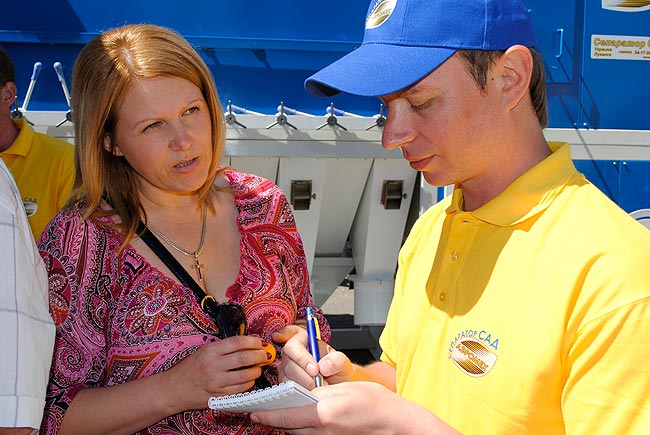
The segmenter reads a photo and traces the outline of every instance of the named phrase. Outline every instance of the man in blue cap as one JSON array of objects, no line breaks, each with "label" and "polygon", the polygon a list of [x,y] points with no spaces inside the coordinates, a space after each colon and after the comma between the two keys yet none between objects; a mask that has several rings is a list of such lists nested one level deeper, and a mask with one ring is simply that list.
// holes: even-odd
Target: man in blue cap
[{"label": "man in blue cap", "polygon": [[306,80],[306,89],[315,95],[330,96],[340,92],[380,97],[389,110],[381,142],[385,149],[401,148],[404,158],[433,186],[455,185],[454,193],[419,217],[400,253],[394,296],[381,340],[382,360],[363,367],[351,363],[343,354],[323,345],[318,364],[306,350],[306,334],[297,327],[288,328],[273,338],[285,343],[281,366],[282,376],[310,387],[319,371],[329,385],[315,390],[319,404],[299,409],[251,413],[253,421],[287,429],[293,434],[516,434],[642,434],[650,427],[650,346],[650,233],[586,180],[573,166],[569,144],[547,143],[542,132],[547,123],[544,69],[540,56],[534,51],[535,35],[527,9],[520,0],[372,0],[361,47]]}]

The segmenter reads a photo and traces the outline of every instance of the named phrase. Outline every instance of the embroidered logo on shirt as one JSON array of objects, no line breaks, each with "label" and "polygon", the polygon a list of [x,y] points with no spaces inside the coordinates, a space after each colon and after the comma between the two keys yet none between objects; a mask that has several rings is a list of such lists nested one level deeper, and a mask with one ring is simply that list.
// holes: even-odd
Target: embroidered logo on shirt
[{"label": "embroidered logo on shirt", "polygon": [[24,198],[23,201],[24,208],[27,216],[29,217],[35,215],[38,209],[38,205],[37,200],[36,198]]},{"label": "embroidered logo on shirt", "polygon": [[497,350],[498,346],[498,338],[494,339],[487,331],[467,330],[462,332],[452,341],[449,351],[449,357],[457,367],[468,375],[474,377],[481,377],[488,373],[494,366],[497,359],[497,355],[492,349]]}]

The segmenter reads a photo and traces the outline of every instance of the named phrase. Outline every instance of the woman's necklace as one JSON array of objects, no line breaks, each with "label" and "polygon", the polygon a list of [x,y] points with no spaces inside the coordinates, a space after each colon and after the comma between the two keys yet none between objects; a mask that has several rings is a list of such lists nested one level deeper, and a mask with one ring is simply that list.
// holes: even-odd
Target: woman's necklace
[{"label": "woman's necklace", "polygon": [[177,251],[189,257],[193,257],[194,263],[191,267],[195,270],[200,284],[203,285],[204,277],[201,269],[206,266],[198,261],[204,247],[207,222],[207,203],[203,207],[202,222],[202,228],[199,246],[194,252],[188,252],[179,246],[159,230],[152,225],[148,223],[146,225],[149,229],[152,232]]}]

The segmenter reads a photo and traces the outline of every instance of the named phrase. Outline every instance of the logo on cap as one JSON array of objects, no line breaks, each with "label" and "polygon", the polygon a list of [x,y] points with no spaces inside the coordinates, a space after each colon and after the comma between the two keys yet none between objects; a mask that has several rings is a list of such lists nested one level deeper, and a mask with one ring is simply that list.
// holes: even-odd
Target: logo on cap
[{"label": "logo on cap", "polygon": [[476,339],[471,338],[467,338],[457,342],[450,356],[450,357],[457,367],[470,376],[475,377],[481,377],[488,373],[493,367],[497,359],[497,355]]},{"label": "logo on cap", "polygon": [[396,6],[397,0],[377,0],[366,20],[365,28],[370,29],[375,28],[381,25],[389,18]]}]

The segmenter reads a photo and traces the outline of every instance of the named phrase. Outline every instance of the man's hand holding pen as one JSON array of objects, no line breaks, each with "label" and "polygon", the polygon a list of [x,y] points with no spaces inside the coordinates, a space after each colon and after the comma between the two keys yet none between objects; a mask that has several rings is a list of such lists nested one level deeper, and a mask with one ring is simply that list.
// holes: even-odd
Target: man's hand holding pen
[{"label": "man's hand holding pen", "polygon": [[334,349],[321,340],[317,341],[321,358],[318,362],[309,351],[308,344],[308,334],[305,328],[294,325],[290,325],[273,334],[273,340],[278,343],[284,343],[278,368],[280,381],[292,380],[309,389],[313,389],[315,385],[315,379],[319,374],[323,376],[325,384],[332,384],[352,380],[354,370],[352,364],[345,354]]}]

